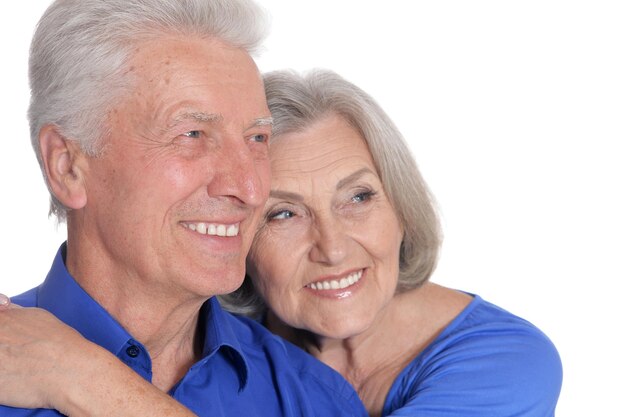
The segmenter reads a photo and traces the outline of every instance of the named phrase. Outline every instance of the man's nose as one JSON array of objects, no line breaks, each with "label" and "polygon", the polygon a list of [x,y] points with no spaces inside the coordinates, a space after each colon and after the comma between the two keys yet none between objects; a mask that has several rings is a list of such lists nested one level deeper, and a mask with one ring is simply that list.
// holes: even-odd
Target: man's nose
[{"label": "man's nose", "polygon": [[208,194],[214,196],[220,195],[238,200],[246,205],[256,207],[264,204],[268,197],[270,176],[269,159],[261,156],[247,145],[244,139],[240,138],[226,141],[218,158],[212,180],[208,185]]}]

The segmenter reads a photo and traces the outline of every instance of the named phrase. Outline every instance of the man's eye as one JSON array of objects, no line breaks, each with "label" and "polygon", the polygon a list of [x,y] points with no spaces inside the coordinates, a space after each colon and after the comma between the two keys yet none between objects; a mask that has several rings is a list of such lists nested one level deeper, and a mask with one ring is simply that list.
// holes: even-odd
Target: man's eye
[{"label": "man's eye", "polygon": [[250,138],[255,142],[259,143],[263,143],[267,142],[268,138],[268,135],[264,134],[256,134],[258,135],[254,135]]},{"label": "man's eye", "polygon": [[193,139],[197,139],[201,137],[201,131],[197,130],[193,130],[191,131],[186,132],[182,135]]}]

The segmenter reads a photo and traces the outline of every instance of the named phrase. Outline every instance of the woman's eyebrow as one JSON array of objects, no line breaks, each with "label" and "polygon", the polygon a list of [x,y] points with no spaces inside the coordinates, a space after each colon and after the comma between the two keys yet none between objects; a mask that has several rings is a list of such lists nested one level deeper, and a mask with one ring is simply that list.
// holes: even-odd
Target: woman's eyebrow
[{"label": "woman's eyebrow", "polygon": [[[353,182],[359,178],[367,174],[373,174],[372,170],[366,167],[365,167],[358,170],[344,178],[340,180],[337,184],[336,189],[338,190]],[[287,191],[279,190],[271,190],[269,196],[271,198],[273,198],[285,200],[302,202],[304,200],[303,196],[297,193]]]},{"label": "woman's eyebrow", "polygon": [[286,191],[276,190],[271,190],[269,196],[270,198],[274,198],[284,200],[294,201],[301,202],[304,200],[302,195],[295,193]]},{"label": "woman's eyebrow", "polygon": [[364,167],[351,174],[344,178],[339,181],[336,186],[336,189],[339,190],[344,187],[348,184],[358,179],[364,175],[368,173],[373,174],[373,173],[370,168]]}]

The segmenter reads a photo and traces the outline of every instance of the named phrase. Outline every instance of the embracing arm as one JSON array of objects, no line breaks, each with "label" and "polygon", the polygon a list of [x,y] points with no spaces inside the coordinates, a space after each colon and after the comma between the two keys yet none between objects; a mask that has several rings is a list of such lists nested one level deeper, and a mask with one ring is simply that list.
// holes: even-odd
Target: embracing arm
[{"label": "embracing arm", "polygon": [[106,350],[86,340],[77,332],[64,324],[44,310],[33,308],[21,308],[11,304],[7,297],[0,294],[0,391],[0,404],[23,408],[54,408],[69,416],[163,416],[190,417],[195,415],[179,403],[146,381]]}]

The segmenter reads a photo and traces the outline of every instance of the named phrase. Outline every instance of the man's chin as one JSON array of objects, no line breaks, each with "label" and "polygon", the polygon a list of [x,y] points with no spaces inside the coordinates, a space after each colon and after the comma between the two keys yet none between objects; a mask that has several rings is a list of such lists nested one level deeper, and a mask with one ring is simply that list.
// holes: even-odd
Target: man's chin
[{"label": "man's chin", "polygon": [[234,292],[236,290],[242,285],[245,273],[242,269],[241,272],[237,274],[232,273],[226,274],[228,275],[213,272],[213,273],[209,275],[211,278],[211,282],[208,282],[205,277],[204,282],[204,288],[197,288],[208,298],[217,295],[222,295]]}]

